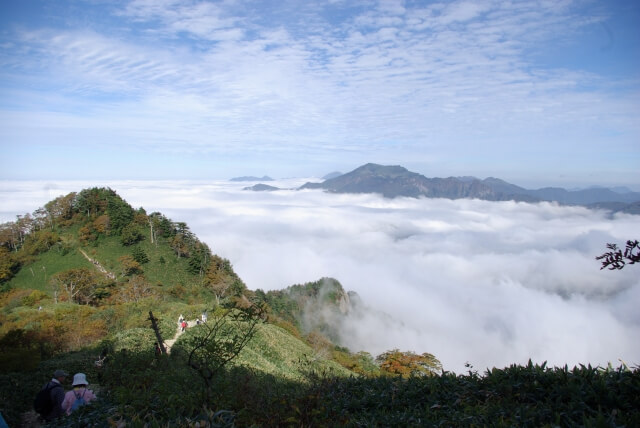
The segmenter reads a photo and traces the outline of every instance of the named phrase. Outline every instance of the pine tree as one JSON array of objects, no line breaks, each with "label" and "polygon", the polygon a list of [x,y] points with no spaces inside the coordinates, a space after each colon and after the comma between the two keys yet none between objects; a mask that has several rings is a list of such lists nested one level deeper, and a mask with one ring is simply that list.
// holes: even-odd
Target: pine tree
[{"label": "pine tree", "polygon": [[147,255],[143,249],[139,247],[135,247],[132,252],[133,259],[139,263],[142,264],[149,262],[149,259]]}]

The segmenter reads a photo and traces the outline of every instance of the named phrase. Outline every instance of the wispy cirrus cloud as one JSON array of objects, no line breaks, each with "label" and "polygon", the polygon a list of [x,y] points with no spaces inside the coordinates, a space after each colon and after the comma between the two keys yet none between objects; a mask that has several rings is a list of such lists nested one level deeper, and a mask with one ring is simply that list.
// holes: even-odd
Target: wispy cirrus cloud
[{"label": "wispy cirrus cloud", "polygon": [[124,9],[116,12],[120,15],[138,22],[158,22],[159,25],[148,31],[155,36],[165,36],[171,38],[178,37],[183,33],[195,38],[214,41],[236,40],[244,36],[245,30],[241,28],[242,18],[230,14],[226,11],[229,4],[208,2],[178,1],[171,0],[158,2],[143,0],[136,0],[127,4]]},{"label": "wispy cirrus cloud", "polygon": [[[631,138],[640,134],[635,118],[639,112],[637,82],[616,82],[584,68],[547,65],[538,59],[557,45],[570,46],[608,17],[605,8],[569,2],[456,2],[420,5],[397,2],[340,2],[297,4],[286,2],[266,5],[261,2],[205,2],[173,1],[134,1],[104,9],[116,23],[113,32],[67,28],[24,29],[14,35],[1,57],[5,79],[26,91],[41,85],[82,105],[83,114],[68,112],[82,123],[89,111],[114,123],[125,123],[135,117],[140,125],[126,134],[115,126],[102,128],[123,144],[151,144],[160,135],[207,152],[235,145],[238,156],[251,156],[250,147],[293,154],[309,148],[329,159],[335,147],[353,148],[351,161],[399,158],[434,167],[433,159],[457,163],[461,152],[477,157],[479,151],[487,153],[487,160],[507,154],[520,166],[532,157],[509,149],[515,144],[543,157],[569,157],[579,145],[592,157],[611,146],[612,138],[625,154],[636,153]],[[34,111],[53,110],[61,105],[39,105]],[[30,128],[11,133],[29,139]],[[12,115],[39,114],[26,110],[7,112]],[[68,140],[82,141],[71,127]],[[464,148],[452,155],[451,144]],[[500,165],[494,160],[487,169]]]}]

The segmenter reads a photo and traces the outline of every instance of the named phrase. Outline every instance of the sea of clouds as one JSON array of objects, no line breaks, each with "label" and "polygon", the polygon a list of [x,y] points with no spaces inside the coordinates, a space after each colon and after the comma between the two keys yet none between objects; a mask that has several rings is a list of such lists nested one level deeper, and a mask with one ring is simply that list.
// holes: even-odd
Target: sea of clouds
[{"label": "sea of clouds", "polygon": [[595,257],[606,250],[605,244],[640,238],[640,217],[546,203],[534,204],[472,200],[420,199],[406,198],[386,199],[374,194],[353,195],[325,193],[319,190],[292,190],[307,180],[290,179],[268,183],[288,190],[257,192],[241,190],[252,183],[218,182],[120,181],[99,183],[69,182],[0,181],[0,222],[15,220],[15,215],[31,212],[57,196],[95,185],[111,187],[133,206],[161,212],[175,221],[183,221],[217,254],[228,259],[250,289],[273,290],[326,277],[337,278],[347,290],[356,291],[370,311],[348,318],[342,335],[351,351],[367,350],[375,355],[392,348],[433,353],[448,371],[463,372],[467,362],[479,370],[532,361],[560,366],[565,364],[620,365],[619,358],[631,366],[640,364],[640,266],[630,266],[620,271],[601,270]]}]

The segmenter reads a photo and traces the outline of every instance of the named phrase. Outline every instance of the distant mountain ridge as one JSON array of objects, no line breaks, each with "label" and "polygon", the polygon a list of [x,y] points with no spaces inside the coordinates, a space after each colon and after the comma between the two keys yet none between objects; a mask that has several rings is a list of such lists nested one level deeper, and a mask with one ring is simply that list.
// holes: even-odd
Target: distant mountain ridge
[{"label": "distant mountain ridge", "polygon": [[338,171],[336,171],[329,173],[322,177],[325,180],[335,178],[342,175],[342,173]]},{"label": "distant mountain ridge", "polygon": [[238,182],[247,181],[274,181],[272,177],[266,176],[261,177],[249,176],[242,176],[240,177],[235,177],[230,179],[230,181]]},{"label": "distant mountain ridge", "polygon": [[592,189],[608,189],[614,192],[623,194],[628,193],[633,193],[633,190],[632,190],[625,186],[616,186],[612,187],[598,186],[590,186],[587,188],[580,188],[566,189],[572,191],[576,191]]},{"label": "distant mountain ridge", "polygon": [[493,201],[510,200],[528,202],[548,201],[569,205],[581,205],[639,214],[640,192],[619,193],[606,188],[596,187],[580,190],[572,191],[561,188],[551,187],[532,190],[523,188],[500,179],[491,177],[482,180],[472,177],[429,178],[400,166],[390,166],[368,163],[348,173],[317,183],[308,182],[298,189],[321,189],[336,193],[379,193],[388,198],[402,196],[456,199],[465,198],[474,198]]},{"label": "distant mountain ridge", "polygon": [[247,187],[243,188],[243,190],[262,191],[270,191],[279,190],[279,188],[277,187],[261,183],[259,183],[252,186]]}]

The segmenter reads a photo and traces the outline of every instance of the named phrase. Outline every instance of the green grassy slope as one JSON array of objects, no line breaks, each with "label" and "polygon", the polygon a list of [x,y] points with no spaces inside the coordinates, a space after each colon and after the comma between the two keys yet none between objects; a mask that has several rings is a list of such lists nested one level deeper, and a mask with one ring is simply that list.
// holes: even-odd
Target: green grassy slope
[{"label": "green grassy slope", "polygon": [[306,379],[309,368],[321,372],[335,376],[348,376],[354,374],[325,356],[316,354],[310,346],[293,336],[282,328],[267,323],[259,326],[255,336],[234,362],[237,365],[243,365],[286,379],[298,381]]},{"label": "green grassy slope", "polygon": [[[196,276],[187,272],[188,259],[182,257],[178,259],[166,243],[155,245],[145,241],[129,247],[123,246],[117,236],[102,237],[96,245],[86,246],[74,245],[70,251],[66,254],[56,248],[32,257],[7,284],[8,288],[27,289],[36,289],[51,294],[49,281],[54,274],[70,269],[86,268],[98,271],[96,267],[84,257],[80,250],[84,251],[89,257],[98,261],[106,270],[115,274],[117,279],[122,279],[121,267],[118,259],[123,256],[130,255],[136,246],[142,248],[149,258],[149,262],[143,264],[142,268],[145,278],[153,285],[169,285],[187,284],[198,281]],[[63,237],[71,236],[69,232],[63,234]]]},{"label": "green grassy slope", "polygon": [[65,270],[79,268],[93,268],[92,264],[76,248],[65,255],[54,249],[35,256],[33,261],[24,265],[20,271],[8,283],[9,288],[24,289],[33,289],[41,291],[51,295],[52,291],[49,285],[49,281],[52,276],[57,273]]}]

